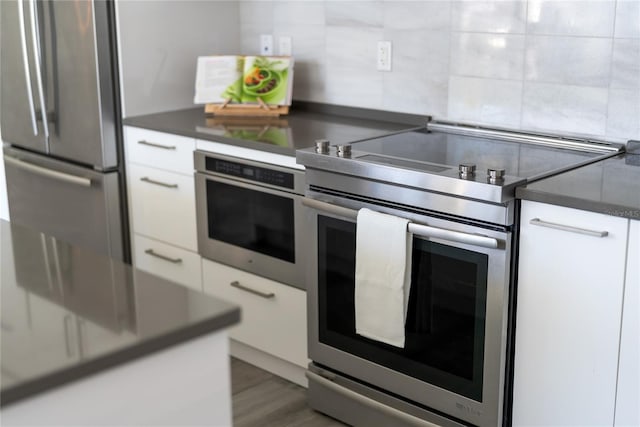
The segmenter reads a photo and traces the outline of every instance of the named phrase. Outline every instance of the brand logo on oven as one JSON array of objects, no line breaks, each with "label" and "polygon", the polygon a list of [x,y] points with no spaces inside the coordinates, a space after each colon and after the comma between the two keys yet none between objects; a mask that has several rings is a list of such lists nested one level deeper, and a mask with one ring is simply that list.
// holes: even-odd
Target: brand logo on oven
[{"label": "brand logo on oven", "polygon": [[456,407],[460,410],[472,415],[478,416],[482,416],[482,411],[478,410],[459,402],[456,402]]}]

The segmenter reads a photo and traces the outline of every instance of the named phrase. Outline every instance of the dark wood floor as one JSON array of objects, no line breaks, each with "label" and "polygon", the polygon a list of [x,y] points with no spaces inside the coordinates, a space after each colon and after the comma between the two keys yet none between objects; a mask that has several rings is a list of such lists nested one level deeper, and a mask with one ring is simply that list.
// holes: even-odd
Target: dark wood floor
[{"label": "dark wood floor", "polygon": [[233,416],[234,427],[342,427],[346,425],[313,410],[307,406],[305,389],[299,386],[242,361],[232,357],[231,361]]}]

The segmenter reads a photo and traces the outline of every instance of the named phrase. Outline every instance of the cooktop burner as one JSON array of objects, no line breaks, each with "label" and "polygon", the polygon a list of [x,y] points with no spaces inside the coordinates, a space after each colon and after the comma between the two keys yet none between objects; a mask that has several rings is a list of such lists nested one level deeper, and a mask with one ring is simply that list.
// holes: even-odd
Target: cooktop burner
[{"label": "cooktop burner", "polygon": [[424,129],[353,143],[351,158],[369,162],[383,164],[430,173],[450,175],[451,170],[454,176],[459,175],[461,164],[468,167],[475,166],[474,172],[468,171],[466,178],[487,176],[487,170],[504,171],[504,175],[514,178],[530,179],[567,166],[577,164],[601,156],[597,153],[584,152],[490,139],[470,136],[433,132]]},{"label": "cooktop burner", "polygon": [[297,151],[297,162],[303,164],[308,170],[318,170],[352,176],[374,181],[499,203],[503,203],[514,198],[516,186],[615,155],[623,146],[605,142],[484,128],[465,125],[437,122],[420,129],[415,129],[347,144],[332,145],[330,141],[318,142],[316,147]]}]

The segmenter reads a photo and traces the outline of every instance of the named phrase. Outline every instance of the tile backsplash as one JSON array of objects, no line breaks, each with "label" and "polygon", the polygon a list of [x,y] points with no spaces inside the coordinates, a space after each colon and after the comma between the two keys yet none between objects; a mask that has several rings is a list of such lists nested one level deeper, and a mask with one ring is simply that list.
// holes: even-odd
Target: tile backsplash
[{"label": "tile backsplash", "polygon": [[[277,52],[278,36],[291,36],[295,62],[294,99],[405,112],[502,127],[584,135],[620,141],[640,138],[640,0],[601,0],[441,1],[364,0],[360,1],[239,1],[240,43],[243,54],[257,54],[259,34],[273,34]],[[392,72],[376,71],[376,47],[379,40],[392,41]]]}]

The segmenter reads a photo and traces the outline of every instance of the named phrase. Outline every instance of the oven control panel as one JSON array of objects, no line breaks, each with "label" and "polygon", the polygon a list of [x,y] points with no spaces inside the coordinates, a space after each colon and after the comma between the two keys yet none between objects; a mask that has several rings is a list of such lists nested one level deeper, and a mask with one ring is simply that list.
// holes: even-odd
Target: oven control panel
[{"label": "oven control panel", "polygon": [[205,164],[206,170],[221,174],[245,179],[266,184],[290,189],[294,189],[294,174],[281,171],[220,159],[207,157]]}]

